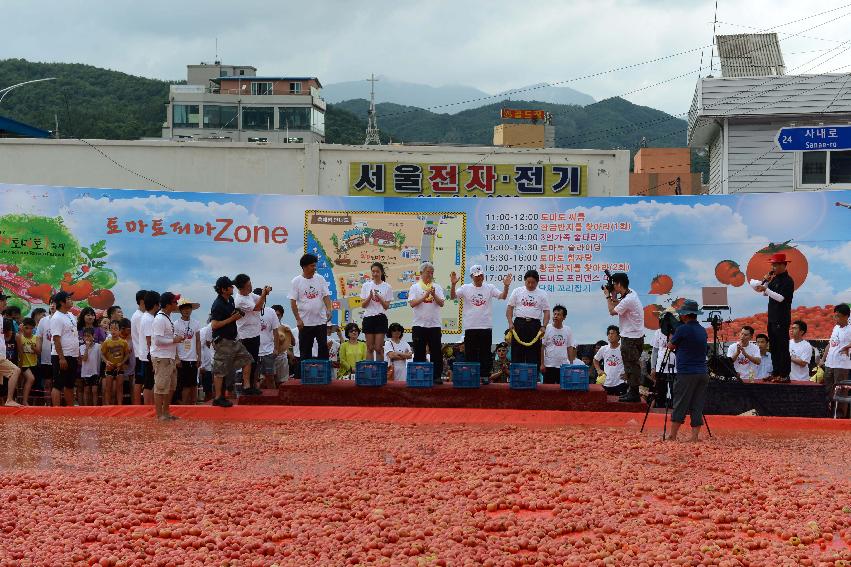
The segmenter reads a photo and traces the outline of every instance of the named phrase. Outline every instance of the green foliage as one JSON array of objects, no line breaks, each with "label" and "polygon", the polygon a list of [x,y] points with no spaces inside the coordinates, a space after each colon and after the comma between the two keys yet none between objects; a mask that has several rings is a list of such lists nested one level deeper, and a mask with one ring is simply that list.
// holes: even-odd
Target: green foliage
[{"label": "green foliage", "polygon": [[15,249],[8,245],[0,246],[0,263],[16,265],[19,269],[19,273],[24,274],[32,273],[36,280],[54,285],[62,279],[64,273],[74,273],[81,258],[81,248],[76,238],[62,222],[60,217],[55,218],[23,214],[10,214],[0,217],[0,225],[3,235],[9,238],[19,238],[23,240],[39,240],[41,249],[46,253],[39,255],[21,254],[19,249]]},{"label": "green foliage", "polygon": [[[353,145],[361,145],[364,143],[367,124],[367,120],[360,118],[351,112],[337,105],[327,104],[325,119],[326,135],[326,143]],[[382,142],[386,143],[390,141],[390,136],[382,131],[381,136]]]}]

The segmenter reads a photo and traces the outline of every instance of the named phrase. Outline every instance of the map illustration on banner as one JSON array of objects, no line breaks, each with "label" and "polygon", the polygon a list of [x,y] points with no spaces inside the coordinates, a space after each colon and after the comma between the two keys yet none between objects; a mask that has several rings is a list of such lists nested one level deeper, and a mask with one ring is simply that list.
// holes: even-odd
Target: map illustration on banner
[{"label": "map illustration on banner", "polygon": [[[330,281],[334,322],[361,322],[360,289],[374,260],[384,263],[394,296],[388,318],[410,328],[412,316],[406,297],[424,259],[435,263],[435,281],[449,295],[450,271],[469,283],[469,266],[482,264],[488,281],[497,285],[506,274],[514,274],[512,288],[522,285],[522,275],[531,268],[540,272],[540,287],[548,292],[551,303],[567,307],[567,322],[580,342],[590,343],[605,337],[605,328],[617,320],[609,315],[600,290],[604,270],[625,271],[645,308],[645,325],[648,336],[659,325],[658,312],[692,298],[702,302],[704,288],[724,288],[730,309],[724,312],[721,339],[734,340],[742,324],[764,331],[767,300],[749,287],[748,280],[764,278],[771,254],[785,253],[795,286],[792,317],[809,323],[809,339],[823,339],[830,334],[833,305],[851,300],[851,191],[652,197],[497,199],[408,199],[365,191],[366,197],[306,196],[200,193],[12,185],[0,185],[0,288],[24,314],[44,305],[60,289],[72,294],[76,311],[88,305],[100,311],[117,304],[132,311],[137,289],[173,291],[201,304],[205,314],[214,300],[213,283],[220,275],[248,274],[255,286],[272,285],[271,304],[285,305],[285,323],[294,324],[287,295],[305,249],[320,256],[320,273]],[[445,332],[450,336],[463,330],[463,312],[458,302],[447,299],[441,316]],[[495,338],[507,327],[504,301],[496,301],[492,318]]]}]

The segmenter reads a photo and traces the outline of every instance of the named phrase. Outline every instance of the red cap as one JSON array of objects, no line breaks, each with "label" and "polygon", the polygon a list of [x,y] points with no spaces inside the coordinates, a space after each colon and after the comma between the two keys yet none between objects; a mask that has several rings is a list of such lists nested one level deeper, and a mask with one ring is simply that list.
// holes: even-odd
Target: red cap
[{"label": "red cap", "polygon": [[789,261],[784,253],[775,253],[768,259],[769,263],[788,263]]}]

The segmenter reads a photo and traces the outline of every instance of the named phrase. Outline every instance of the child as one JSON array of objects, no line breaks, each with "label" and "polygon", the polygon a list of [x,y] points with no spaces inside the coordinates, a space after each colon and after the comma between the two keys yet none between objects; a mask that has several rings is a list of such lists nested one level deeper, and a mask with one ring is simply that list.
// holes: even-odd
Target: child
[{"label": "child", "polygon": [[85,328],[83,331],[83,344],[80,351],[81,361],[81,377],[84,383],[83,397],[81,401],[83,405],[97,405],[98,395],[98,388],[100,380],[100,363],[101,359],[100,350],[100,345],[95,340],[95,328]]},{"label": "child", "polygon": [[18,378],[21,372],[17,365],[7,357],[7,338],[13,335],[13,321],[4,317],[0,319],[2,322],[2,337],[0,337],[0,384],[4,379],[8,379],[7,388],[7,399],[5,405],[8,407],[20,407],[20,404],[14,401],[14,396],[17,385]]},{"label": "child", "polygon": [[290,328],[280,322],[280,317],[278,317],[279,323],[274,332],[275,382],[276,386],[288,380],[290,372],[289,369],[289,356],[290,350],[293,346],[294,336]]},{"label": "child", "polygon": [[358,340],[361,331],[356,323],[349,323],[345,328],[345,333],[348,340],[340,346],[338,379],[346,379],[353,375],[358,361],[366,360],[366,356],[367,352],[365,343]]},{"label": "child", "polygon": [[103,396],[103,405],[114,404],[119,405],[117,392],[113,388],[120,389],[123,396],[124,367],[129,357],[129,347],[127,341],[121,337],[120,322],[111,320],[109,328],[110,336],[101,344],[101,356],[105,364]]},{"label": "child", "polygon": [[813,356],[813,348],[809,342],[803,339],[807,331],[807,324],[801,320],[797,320],[792,323],[791,330],[792,337],[789,342],[790,357],[791,363],[790,380],[804,382],[809,381],[809,366]]},{"label": "child", "polygon": [[28,406],[30,391],[33,385],[38,368],[41,350],[38,338],[32,333],[36,325],[34,320],[30,318],[24,318],[21,324],[21,332],[17,334],[16,340],[19,357],[19,364],[24,380],[22,398],[22,406]]},{"label": "child", "polygon": [[570,327],[564,326],[563,322],[566,317],[566,307],[557,304],[552,311],[552,322],[548,324],[541,342],[541,371],[543,375],[543,384],[560,384],[560,370],[561,366],[568,363],[572,364],[576,357],[576,347]]},{"label": "child", "polygon": [[484,383],[486,384],[490,382],[499,383],[508,383],[510,376],[510,361],[508,355],[509,348],[508,343],[502,342],[497,345],[496,350],[496,356],[492,372],[489,377]]},{"label": "child", "polygon": [[756,371],[756,379],[765,381],[769,381],[773,373],[773,367],[769,350],[769,340],[767,335],[761,333],[756,335],[756,343],[760,353],[760,363]]},{"label": "child", "polygon": [[821,357],[820,366],[824,366],[824,383],[828,406],[832,407],[835,384],[848,379],[851,366],[851,357],[848,356],[851,349],[851,327],[848,323],[851,310],[847,304],[839,304],[834,307],[833,317],[836,324],[831,334],[829,343]]},{"label": "child", "polygon": [[135,368],[137,363],[137,359],[135,353],[135,345],[132,339],[132,320],[123,317],[119,323],[120,336],[126,343],[128,347],[128,356],[125,365],[123,376],[118,379],[115,384],[115,405],[122,405],[124,398],[124,388],[126,383],[128,392],[132,393],[133,382],[135,375]]},{"label": "child", "polygon": [[[628,388],[627,384],[622,378],[624,371],[623,359],[621,353],[619,329],[618,326],[612,325],[607,328],[608,345],[602,346],[594,357],[594,365],[598,374],[605,374],[605,380],[603,384],[604,390],[610,395],[622,395],[627,392]],[[603,367],[599,364],[603,361]]]},{"label": "child", "polygon": [[385,343],[383,351],[385,360],[388,362],[388,380],[399,381],[406,381],[406,375],[407,361],[411,359],[413,355],[410,345],[402,339],[404,333],[404,329],[401,324],[393,322],[388,328],[387,335],[389,338]]}]

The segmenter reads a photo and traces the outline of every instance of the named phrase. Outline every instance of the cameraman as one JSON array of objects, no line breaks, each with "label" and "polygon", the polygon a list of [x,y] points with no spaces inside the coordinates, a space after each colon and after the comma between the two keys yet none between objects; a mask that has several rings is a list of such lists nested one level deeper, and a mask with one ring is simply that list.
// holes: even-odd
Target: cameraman
[{"label": "cameraman", "polygon": [[644,328],[644,320],[643,307],[637,293],[629,287],[629,279],[626,273],[619,272],[614,274],[610,278],[610,283],[603,288],[603,292],[607,300],[610,315],[617,315],[619,319],[619,326],[621,338],[621,351],[626,379],[629,390],[619,398],[619,402],[640,402],[639,387],[641,376],[640,358],[643,350]]},{"label": "cameraman", "polygon": [[668,348],[676,352],[676,379],[673,386],[673,394],[672,427],[668,439],[676,440],[679,428],[684,423],[686,413],[690,414],[690,422],[692,429],[690,441],[697,441],[703,422],[703,412],[709,379],[706,361],[708,343],[706,330],[697,322],[697,315],[702,314],[695,300],[686,300],[678,313],[682,325],[678,327],[671,338]]},{"label": "cameraman", "polygon": [[234,370],[241,367],[243,371],[243,378],[250,376],[253,359],[243,343],[237,340],[238,331],[236,322],[244,316],[243,312],[235,308],[233,299],[234,283],[226,276],[221,276],[216,282],[214,287],[217,297],[211,307],[211,317],[212,337],[214,346],[214,355],[212,366],[214,389],[214,395],[213,406],[232,407],[232,402],[224,398],[223,389],[224,378]]}]

